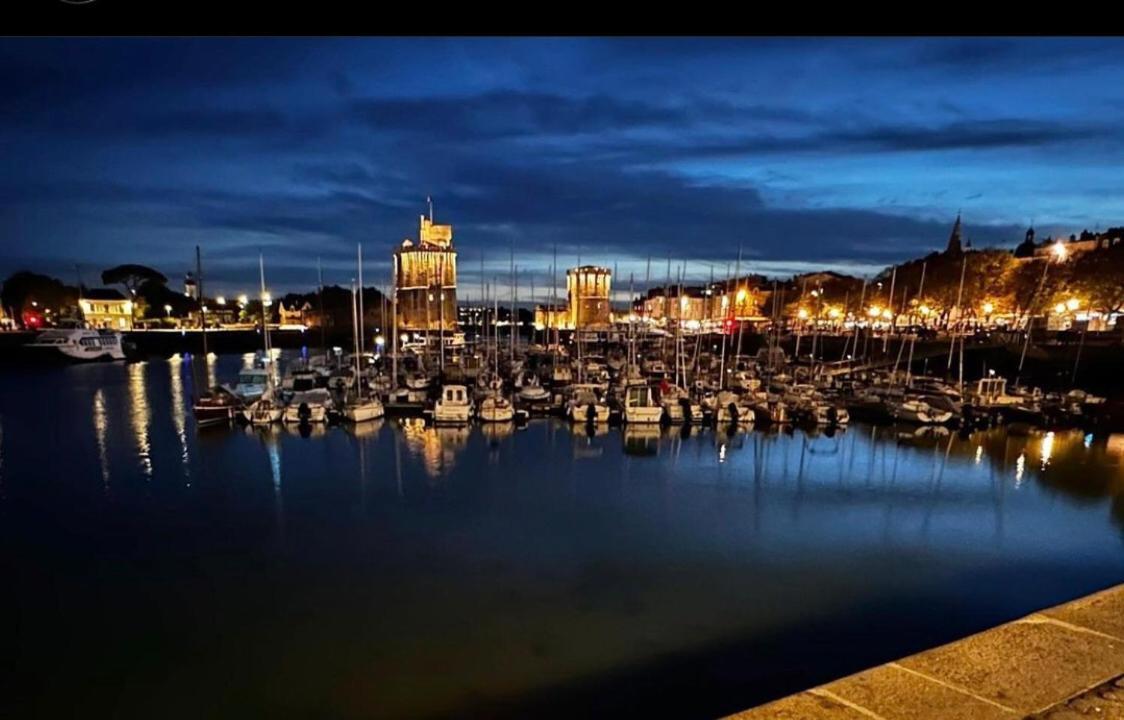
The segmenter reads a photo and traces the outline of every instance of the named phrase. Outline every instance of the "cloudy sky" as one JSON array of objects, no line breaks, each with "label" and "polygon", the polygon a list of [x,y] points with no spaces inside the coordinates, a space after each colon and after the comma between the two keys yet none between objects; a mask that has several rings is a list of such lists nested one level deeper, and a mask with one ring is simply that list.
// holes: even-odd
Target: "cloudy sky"
[{"label": "cloudy sky", "polygon": [[1124,223],[1124,40],[782,39],[721,40],[567,39],[214,39],[0,39],[0,140],[4,161],[0,181],[0,275],[27,267],[73,279],[77,263],[89,282],[99,269],[121,262],[151,263],[178,281],[201,245],[212,290],[230,293],[254,287],[258,252],[265,252],[269,282],[277,290],[312,287],[321,256],[327,282],[350,282],[356,243],[363,243],[368,283],[387,283],[391,245],[417,233],[417,218],[432,195],[438,221],[452,222],[461,256],[461,295],[479,295],[481,258],[488,278],[505,283],[511,247],[521,270],[522,298],[532,277],[542,299],[555,246],[561,267],[580,260],[618,267],[617,288],[633,273],[641,284],[651,256],[654,276],[664,277],[669,257],[693,279],[724,275],[742,247],[744,270],[778,276],[819,266],[870,274],[889,263],[944,246],[957,210],[974,245],[1015,245],[1030,221],[1042,235]]}]

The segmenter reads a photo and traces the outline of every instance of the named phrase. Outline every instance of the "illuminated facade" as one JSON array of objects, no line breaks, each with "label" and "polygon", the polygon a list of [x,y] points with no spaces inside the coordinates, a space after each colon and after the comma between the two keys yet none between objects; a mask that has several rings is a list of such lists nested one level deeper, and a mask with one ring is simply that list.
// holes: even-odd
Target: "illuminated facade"
[{"label": "illuminated facade", "polygon": [[569,302],[569,327],[582,328],[608,327],[612,324],[611,293],[611,272],[608,268],[593,266],[582,266],[567,270],[567,286]]},{"label": "illuminated facade", "polygon": [[133,302],[125,298],[116,290],[108,289],[94,289],[86,292],[79,300],[79,305],[86,327],[94,329],[110,329],[122,331],[133,329]]},{"label": "illuminated facade", "polygon": [[457,325],[456,280],[456,252],[452,246],[452,225],[436,225],[424,215],[420,217],[419,239],[416,244],[410,239],[405,239],[394,254],[395,289],[397,294],[397,316],[399,329],[405,331],[434,330],[446,330],[455,330]]},{"label": "illuminated facade", "polygon": [[730,283],[718,282],[706,286],[660,287],[654,288],[636,304],[633,311],[648,321],[665,324],[669,321],[691,323],[719,322],[725,320],[761,320],[762,293],[752,279],[744,278]]},{"label": "illuminated facade", "polygon": [[555,306],[543,305],[536,305],[535,309],[534,324],[536,330],[553,329],[566,330],[570,330],[574,329],[571,323],[571,318],[569,307],[564,305]]}]

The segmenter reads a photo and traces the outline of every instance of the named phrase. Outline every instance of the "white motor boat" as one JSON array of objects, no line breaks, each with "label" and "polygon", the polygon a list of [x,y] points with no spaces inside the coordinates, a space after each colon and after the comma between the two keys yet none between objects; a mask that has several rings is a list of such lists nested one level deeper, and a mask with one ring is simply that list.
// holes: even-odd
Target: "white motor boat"
[{"label": "white motor boat", "polygon": [[521,400],[529,402],[542,402],[547,400],[551,397],[549,391],[541,386],[537,376],[527,373],[523,374],[525,382],[521,384],[518,395]]},{"label": "white motor boat", "polygon": [[741,424],[751,424],[755,422],[756,414],[753,408],[738,395],[730,391],[720,391],[716,396],[714,402],[714,414],[716,423],[720,425]]},{"label": "white motor boat", "polygon": [[410,390],[415,391],[422,391],[426,390],[431,386],[432,382],[431,378],[423,372],[411,372],[406,375],[404,382],[405,386]]},{"label": "white motor boat", "polygon": [[472,413],[472,404],[467,387],[463,385],[444,385],[441,390],[441,394],[434,404],[433,418],[435,423],[462,424],[468,423]]},{"label": "white motor boat", "polygon": [[635,385],[626,388],[624,398],[624,406],[623,415],[626,423],[650,424],[658,424],[661,420],[663,413],[663,408],[655,399],[651,387],[647,385]]},{"label": "white motor boat", "polygon": [[284,406],[274,398],[272,391],[268,391],[259,396],[259,399],[249,404],[243,411],[243,415],[247,421],[256,426],[270,425],[281,420],[284,412]]},{"label": "white motor boat", "polygon": [[902,399],[887,399],[886,402],[890,415],[897,421],[922,424],[943,424],[952,419],[952,412],[937,410],[921,400],[904,398]]},{"label": "white motor boat", "polygon": [[691,401],[690,395],[686,389],[676,386],[672,386],[665,392],[661,392],[660,402],[664,410],[664,414],[670,422],[677,424],[697,422],[703,421],[703,410],[700,404]]},{"label": "white motor boat", "polygon": [[114,331],[77,328],[71,329],[54,329],[43,331],[30,343],[24,346],[49,357],[74,361],[119,360],[125,359],[122,334]]},{"label": "white motor boat", "polygon": [[239,374],[234,390],[244,401],[251,403],[261,398],[269,384],[269,371],[264,368],[244,368]]},{"label": "white motor boat", "polygon": [[331,394],[326,388],[315,388],[308,390],[294,393],[284,411],[283,420],[287,423],[321,423],[326,422],[328,414],[333,404]]},{"label": "white motor boat", "polygon": [[486,397],[480,402],[477,411],[477,416],[483,422],[508,422],[514,419],[515,411],[513,404],[501,394],[497,393]]},{"label": "white motor boat", "polygon": [[599,386],[591,384],[580,384],[572,386],[571,393],[566,405],[566,415],[572,422],[581,422],[598,423],[609,422],[610,409],[602,399]]},{"label": "white motor boat", "polygon": [[385,408],[382,402],[378,398],[372,397],[366,398],[358,398],[353,401],[346,404],[343,410],[343,417],[348,421],[355,423],[366,422],[384,417],[385,413]]},{"label": "white motor boat", "polygon": [[572,369],[568,363],[555,363],[552,368],[551,373],[551,380],[554,386],[558,386],[567,385],[571,383],[573,379],[573,374]]}]

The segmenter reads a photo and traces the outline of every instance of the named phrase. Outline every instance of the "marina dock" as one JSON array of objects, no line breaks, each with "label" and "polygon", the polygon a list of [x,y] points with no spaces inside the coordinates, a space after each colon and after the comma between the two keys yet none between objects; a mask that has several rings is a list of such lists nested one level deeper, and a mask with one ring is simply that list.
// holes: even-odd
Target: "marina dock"
[{"label": "marina dock", "polygon": [[1044,610],[954,642],[852,675],[732,716],[738,720],[911,720],[918,717],[934,720],[973,720],[1009,718],[1064,720],[1093,717],[1108,720],[1124,719],[1124,584],[1104,591]]}]

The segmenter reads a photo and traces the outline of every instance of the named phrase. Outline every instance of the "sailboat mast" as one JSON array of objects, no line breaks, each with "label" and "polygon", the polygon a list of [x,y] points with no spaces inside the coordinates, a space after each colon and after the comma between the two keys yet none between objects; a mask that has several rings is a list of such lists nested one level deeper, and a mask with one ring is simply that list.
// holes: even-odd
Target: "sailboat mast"
[{"label": "sailboat mast", "polygon": [[318,292],[319,318],[322,354],[326,355],[326,326],[323,299],[323,278],[321,258],[318,256],[317,260],[318,280]]},{"label": "sailboat mast", "polygon": [[355,371],[355,382],[357,385],[357,395],[361,395],[361,354],[359,344],[358,317],[356,284],[353,280],[352,285],[352,317]]},{"label": "sailboat mast", "polygon": [[396,252],[393,256],[393,262],[391,292],[392,315],[391,324],[391,346],[392,370],[391,387],[393,393],[397,388],[398,333],[397,294],[398,265],[399,257]]},{"label": "sailboat mast", "polygon": [[200,310],[200,320],[202,335],[203,361],[206,366],[208,353],[206,331],[206,307],[204,297],[204,288],[202,271],[201,266],[201,253],[200,248],[197,244],[196,249],[196,274],[198,299]]},{"label": "sailboat mast", "polygon": [[359,344],[359,352],[362,353],[365,347],[364,336],[364,315],[363,292],[363,270],[362,245],[360,242],[357,246],[358,278],[358,322]]},{"label": "sailboat mast", "polygon": [[[269,332],[267,320],[266,309],[267,296],[264,271],[264,257],[262,253],[259,253],[260,291],[261,317],[262,323],[263,345],[266,363],[272,363],[270,351]],[[270,364],[267,379],[272,383],[273,368]]]}]

